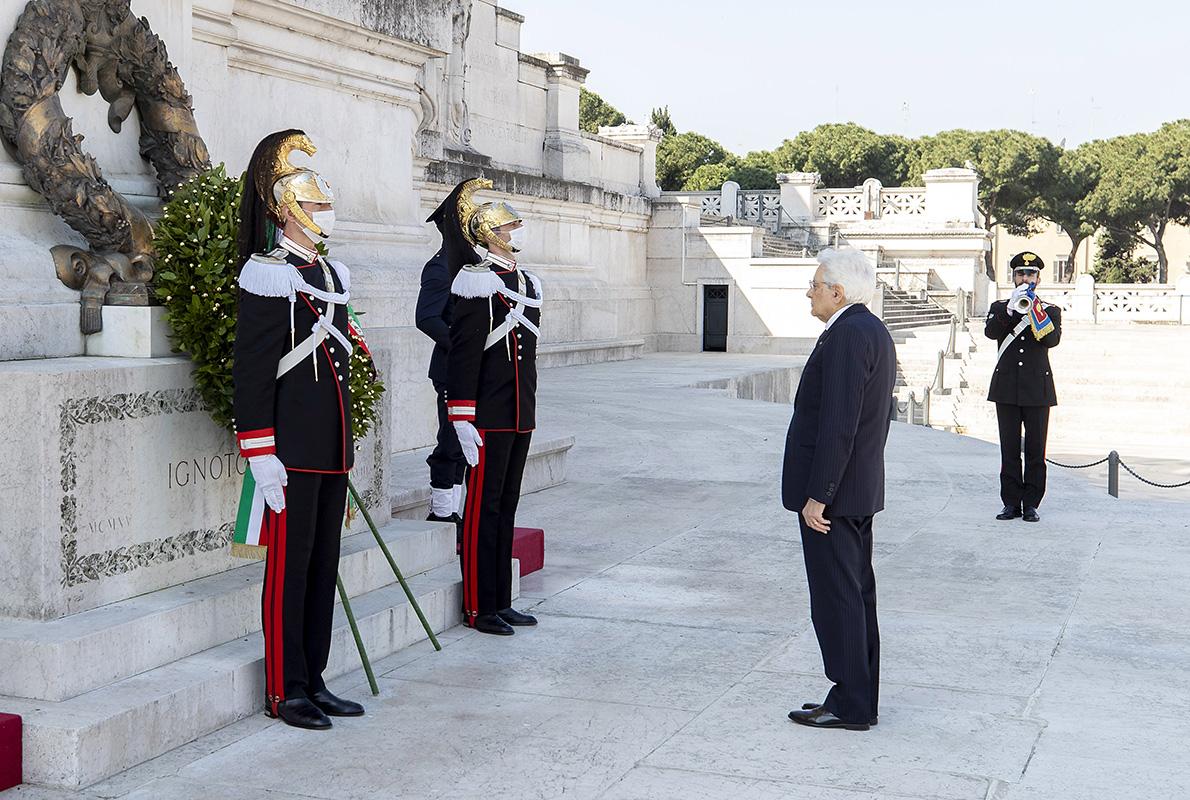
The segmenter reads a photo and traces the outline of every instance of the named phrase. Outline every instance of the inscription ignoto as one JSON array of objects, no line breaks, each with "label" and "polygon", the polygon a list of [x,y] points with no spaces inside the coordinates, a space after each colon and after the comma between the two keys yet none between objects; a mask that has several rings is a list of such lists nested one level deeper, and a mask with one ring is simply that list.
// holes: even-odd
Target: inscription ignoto
[{"label": "inscription ignoto", "polygon": [[[165,563],[202,553],[216,551],[229,546],[234,530],[234,521],[94,553],[80,554],[78,545],[79,527],[76,496],[78,455],[76,448],[78,429],[92,424],[139,419],[161,415],[182,414],[204,410],[198,391],[192,389],[170,389],[138,393],[125,393],[67,400],[61,404],[59,418],[60,445],[61,527],[61,549],[62,585],[69,587],[129,572],[149,565]],[[221,474],[227,476],[229,466],[240,474],[242,470],[238,461],[229,462],[221,455],[203,461],[203,474],[209,479],[215,459],[225,468]],[[195,458],[184,462],[188,467],[188,481],[194,479]]]},{"label": "inscription ignoto", "polygon": [[246,473],[247,461],[236,453],[230,452],[201,458],[194,458],[167,462],[167,488],[171,490],[195,485],[203,482],[220,480],[233,477],[238,479]]}]

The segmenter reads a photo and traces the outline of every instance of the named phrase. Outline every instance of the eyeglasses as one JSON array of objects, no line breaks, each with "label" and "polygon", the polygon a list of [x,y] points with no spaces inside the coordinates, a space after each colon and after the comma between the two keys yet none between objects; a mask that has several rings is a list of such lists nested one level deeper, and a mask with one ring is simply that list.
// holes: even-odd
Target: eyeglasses
[{"label": "eyeglasses", "polygon": [[818,282],[812,279],[811,279],[809,283],[809,290],[812,291],[819,287],[826,287],[831,285],[825,282]]}]

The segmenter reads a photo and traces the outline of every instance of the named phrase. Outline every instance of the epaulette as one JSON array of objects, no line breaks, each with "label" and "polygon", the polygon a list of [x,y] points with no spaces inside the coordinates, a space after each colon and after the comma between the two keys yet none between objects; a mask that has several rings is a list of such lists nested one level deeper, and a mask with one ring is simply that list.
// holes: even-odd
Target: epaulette
[{"label": "epaulette", "polygon": [[452,283],[451,292],[457,296],[470,299],[485,297],[490,297],[498,292],[505,285],[500,277],[490,270],[489,263],[485,261],[474,265],[464,265]]},{"label": "epaulette", "polygon": [[253,254],[243,266],[237,279],[240,288],[253,294],[266,297],[290,297],[305,284],[297,268],[289,264],[285,258],[276,256],[278,252],[285,253],[283,249],[279,248],[267,254]]}]

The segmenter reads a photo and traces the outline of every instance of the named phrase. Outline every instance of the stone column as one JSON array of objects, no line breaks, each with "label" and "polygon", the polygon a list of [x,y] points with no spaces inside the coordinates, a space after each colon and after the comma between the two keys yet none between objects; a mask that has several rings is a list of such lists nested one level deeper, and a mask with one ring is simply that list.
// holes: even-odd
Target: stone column
[{"label": "stone column", "polygon": [[[1096,296],[1095,279],[1089,274],[1085,273],[1076,277],[1074,294],[1072,300],[1072,305],[1069,313],[1071,319],[1075,320],[1095,322],[1096,316]],[[1044,286],[1041,294],[1044,295]]]},{"label": "stone column", "polygon": [[924,174],[923,179],[926,189],[926,201],[925,216],[928,221],[934,223],[958,223],[978,227],[977,196],[979,179],[977,173],[973,170],[961,168],[931,169]]},{"label": "stone column", "polygon": [[611,127],[605,126],[600,128],[598,133],[602,137],[636,146],[641,148],[641,167],[640,186],[642,195],[652,198],[660,197],[661,190],[656,181],[656,154],[658,145],[662,137],[660,130],[651,123],[647,125],[623,125]]},{"label": "stone column", "polygon": [[781,195],[781,206],[784,211],[782,221],[809,222],[813,220],[815,206],[814,191],[821,178],[818,173],[793,172],[795,173],[778,173],[777,178]]},{"label": "stone column", "polygon": [[726,181],[721,188],[721,203],[720,207],[722,217],[737,218],[739,211],[739,184],[733,181]]},{"label": "stone column", "polygon": [[579,60],[562,52],[537,56],[548,62],[546,73],[546,127],[544,147],[544,168],[547,176],[565,180],[585,183],[590,181],[590,152],[581,135],[579,127],[579,90],[589,71],[579,65]]}]

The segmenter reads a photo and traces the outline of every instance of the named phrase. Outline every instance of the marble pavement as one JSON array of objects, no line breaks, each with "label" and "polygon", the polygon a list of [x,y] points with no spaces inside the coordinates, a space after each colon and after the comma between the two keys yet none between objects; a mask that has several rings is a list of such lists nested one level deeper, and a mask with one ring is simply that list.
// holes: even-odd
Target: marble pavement
[{"label": "marble pavement", "polygon": [[[876,521],[884,678],[880,726],[867,733],[807,730],[787,721],[787,710],[823,696],[826,687],[812,630],[795,520],[779,506],[777,487],[788,406],[740,399],[692,384],[788,366],[778,357],[661,354],[629,362],[551,369],[541,375],[543,435],[574,434],[567,484],[524,498],[521,520],[547,529],[546,569],[522,580],[522,602],[540,616],[541,626],[502,640],[452,628],[441,654],[417,645],[378,664],[383,692],[363,719],[338,721],[332,734],[302,732],[255,716],[76,794],[27,787],[0,794],[2,800],[230,798],[601,798],[608,800],[755,798],[860,799],[1085,800],[1116,797],[1183,798],[1190,795],[1190,630],[1190,504],[1182,494],[1159,500],[1114,500],[1080,476],[1054,472],[1041,525],[996,522],[995,446],[941,432],[894,424],[888,453],[889,507]],[[339,680],[333,688],[359,698],[367,692],[361,675]]]}]

